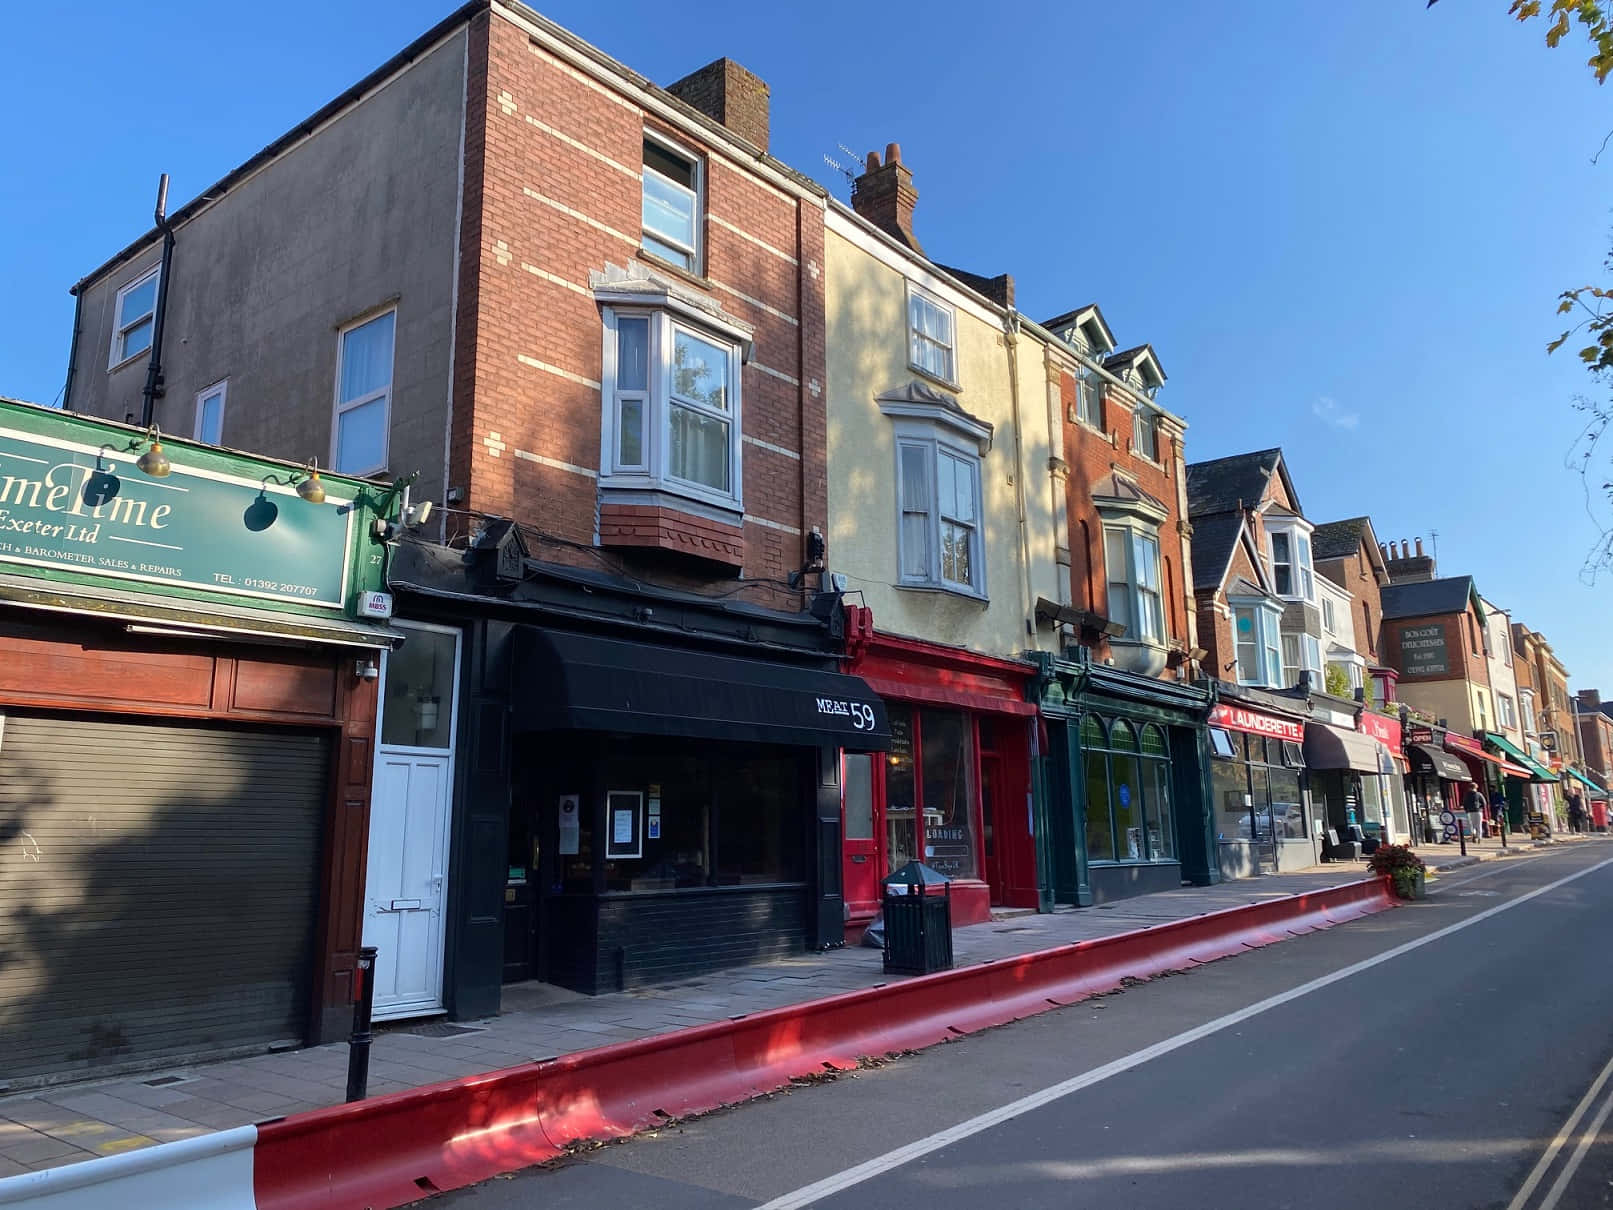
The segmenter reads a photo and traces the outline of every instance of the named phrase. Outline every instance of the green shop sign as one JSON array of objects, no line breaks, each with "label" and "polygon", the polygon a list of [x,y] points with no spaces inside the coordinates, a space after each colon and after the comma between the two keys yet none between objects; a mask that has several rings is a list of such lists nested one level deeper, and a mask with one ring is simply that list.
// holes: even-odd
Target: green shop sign
[{"label": "green shop sign", "polygon": [[[344,610],[351,592],[357,491],[327,480],[326,502],[316,505],[298,497],[286,468],[187,445],[170,448],[171,472],[160,479],[143,473],[135,463],[147,444],[138,433],[28,408],[24,416],[8,407],[0,412],[0,562],[177,589],[258,599],[321,609]],[[28,431],[10,422],[24,417],[45,431]]]}]

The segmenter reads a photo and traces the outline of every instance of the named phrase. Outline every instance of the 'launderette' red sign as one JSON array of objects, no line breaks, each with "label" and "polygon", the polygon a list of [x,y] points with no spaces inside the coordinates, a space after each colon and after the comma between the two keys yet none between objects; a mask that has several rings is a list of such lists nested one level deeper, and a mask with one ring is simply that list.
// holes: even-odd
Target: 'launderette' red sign
[{"label": "'launderette' red sign", "polygon": [[1210,724],[1253,734],[1269,736],[1295,742],[1303,742],[1304,722],[1264,714],[1225,703],[1218,703],[1209,720]]}]

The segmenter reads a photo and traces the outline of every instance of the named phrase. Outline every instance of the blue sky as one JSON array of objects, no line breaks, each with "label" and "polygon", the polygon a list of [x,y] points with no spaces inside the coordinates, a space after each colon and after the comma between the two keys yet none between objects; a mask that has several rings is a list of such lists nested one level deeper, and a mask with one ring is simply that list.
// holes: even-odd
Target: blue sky
[{"label": "blue sky", "polygon": [[[900,142],[920,193],[916,231],[936,260],[1016,277],[1020,309],[1038,319],[1096,299],[1123,345],[1151,341],[1171,378],[1159,400],[1188,419],[1191,460],[1281,444],[1307,515],[1318,521],[1370,512],[1383,539],[1437,535],[1441,573],[1474,573],[1484,594],[1550,638],[1580,684],[1613,691],[1612,581],[1585,586],[1579,568],[1596,532],[1565,456],[1580,426],[1569,401],[1592,386],[1569,355],[1545,356],[1557,291],[1594,276],[1609,246],[1608,172],[1589,161],[1613,124],[1613,92],[1594,85],[1578,43],[1548,52],[1539,23],[1517,26],[1498,0],[1424,8],[1422,0],[1366,5],[1120,3],[1014,7],[872,5],[550,3],[541,10],[650,78],[666,83],[725,53],[772,85],[773,153],[847,194],[823,156]],[[172,174],[174,203],[186,201],[450,12],[447,1],[285,0],[269,8],[167,0],[154,11],[89,0],[76,6],[27,5],[11,16],[11,57],[0,93],[9,114],[1,183],[0,392],[49,403],[62,386],[72,315],[67,286],[148,227],[157,173]]]}]

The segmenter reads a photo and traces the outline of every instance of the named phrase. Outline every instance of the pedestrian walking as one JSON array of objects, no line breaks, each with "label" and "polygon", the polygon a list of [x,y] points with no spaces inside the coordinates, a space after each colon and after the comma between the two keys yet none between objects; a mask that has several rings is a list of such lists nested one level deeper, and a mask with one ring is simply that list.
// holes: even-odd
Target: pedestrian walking
[{"label": "pedestrian walking", "polygon": [[1463,803],[1469,837],[1476,839],[1481,835],[1482,819],[1486,804],[1484,796],[1476,787],[1470,787],[1465,796]]}]

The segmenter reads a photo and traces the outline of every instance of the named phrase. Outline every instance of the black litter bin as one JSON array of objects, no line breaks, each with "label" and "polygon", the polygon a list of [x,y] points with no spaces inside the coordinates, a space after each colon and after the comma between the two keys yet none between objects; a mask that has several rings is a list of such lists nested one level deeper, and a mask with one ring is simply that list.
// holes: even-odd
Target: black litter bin
[{"label": "black litter bin", "polygon": [[882,909],[884,928],[883,966],[886,972],[924,974],[951,969],[953,957],[950,911],[950,880],[921,862],[911,861],[883,880]]}]

